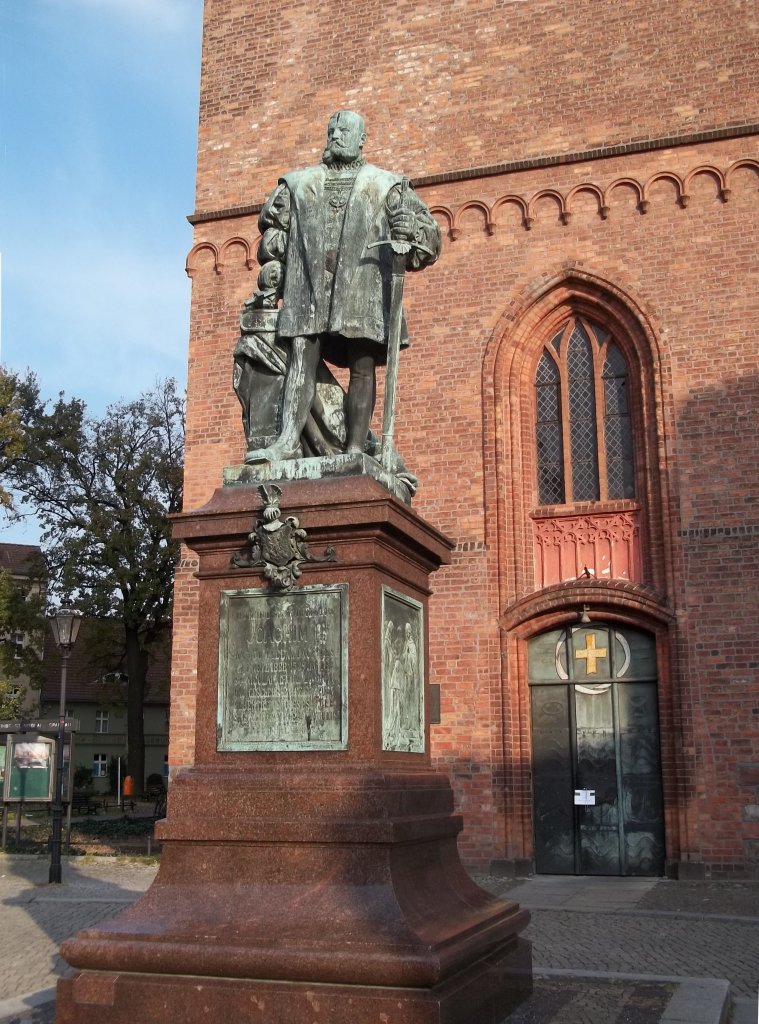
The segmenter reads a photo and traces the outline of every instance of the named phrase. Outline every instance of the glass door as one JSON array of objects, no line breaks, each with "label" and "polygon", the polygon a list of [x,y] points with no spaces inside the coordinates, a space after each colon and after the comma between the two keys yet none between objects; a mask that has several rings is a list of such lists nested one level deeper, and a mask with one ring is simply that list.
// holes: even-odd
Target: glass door
[{"label": "glass door", "polygon": [[533,783],[536,869],[539,873],[606,875],[662,875],[664,866],[664,839],[654,638],[644,632],[595,624],[542,634],[530,641],[529,658],[533,752]]}]

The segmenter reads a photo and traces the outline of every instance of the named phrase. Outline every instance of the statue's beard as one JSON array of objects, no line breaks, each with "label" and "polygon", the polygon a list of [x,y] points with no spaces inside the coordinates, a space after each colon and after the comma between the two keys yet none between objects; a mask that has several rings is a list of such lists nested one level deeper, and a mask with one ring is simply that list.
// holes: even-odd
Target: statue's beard
[{"label": "statue's beard", "polygon": [[352,151],[348,151],[333,142],[328,144],[323,153],[322,158],[322,162],[329,167],[344,165],[359,164],[363,162],[360,148]]}]

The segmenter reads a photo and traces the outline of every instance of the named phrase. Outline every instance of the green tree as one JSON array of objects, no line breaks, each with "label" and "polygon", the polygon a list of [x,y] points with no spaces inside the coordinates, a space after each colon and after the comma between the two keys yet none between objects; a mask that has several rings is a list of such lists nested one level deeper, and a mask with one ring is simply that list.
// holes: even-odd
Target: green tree
[{"label": "green tree", "polygon": [[26,421],[29,410],[39,405],[38,387],[35,377],[30,372],[23,379],[0,365],[0,509],[11,515],[16,511],[11,485],[9,479],[18,460],[22,458],[26,445]]},{"label": "green tree", "polygon": [[18,687],[4,680],[0,680],[0,720],[14,720],[20,718],[23,698]]},{"label": "green tree", "polygon": [[[8,571],[0,571],[0,718],[16,718],[20,716],[24,688],[29,687],[37,689],[41,686],[43,675],[42,655],[46,626],[44,606],[45,565],[41,562],[29,565],[29,578],[22,580],[14,579]],[[19,687],[22,692],[14,696]]]},{"label": "green tree", "polygon": [[184,404],[174,380],[165,380],[133,401],[112,404],[101,419],[87,416],[83,402],[59,398],[53,408],[27,405],[27,451],[15,465],[13,480],[25,506],[37,516],[43,528],[42,541],[49,565],[51,592],[63,600],[73,602],[85,616],[119,621],[123,631],[123,651],[114,652],[114,668],[123,665],[128,676],[127,712],[129,769],[139,793],[144,786],[144,743],[143,710],[146,677],[152,648],[165,641],[171,622],[173,579],[177,547],[171,540],[167,515],[181,509],[184,432]]}]

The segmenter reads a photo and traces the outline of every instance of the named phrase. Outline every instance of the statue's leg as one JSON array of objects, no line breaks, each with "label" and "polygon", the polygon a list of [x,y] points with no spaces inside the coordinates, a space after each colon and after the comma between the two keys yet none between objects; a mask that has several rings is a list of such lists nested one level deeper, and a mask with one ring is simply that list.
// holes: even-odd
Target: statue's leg
[{"label": "statue's leg", "polygon": [[242,408],[242,418],[244,433],[247,441],[249,439],[250,433],[250,360],[244,357],[235,355],[233,369],[233,387],[240,403]]},{"label": "statue's leg", "polygon": [[371,343],[356,339],[348,342],[350,377],[346,405],[346,452],[351,453],[360,453],[364,452],[376,398],[376,365]]},{"label": "statue's leg", "polygon": [[246,463],[294,459],[299,455],[300,438],[310,410],[316,388],[316,371],[321,353],[321,340],[319,336],[299,336],[291,339],[291,348],[283,392],[281,432],[275,442],[267,448],[248,452],[245,459]]}]

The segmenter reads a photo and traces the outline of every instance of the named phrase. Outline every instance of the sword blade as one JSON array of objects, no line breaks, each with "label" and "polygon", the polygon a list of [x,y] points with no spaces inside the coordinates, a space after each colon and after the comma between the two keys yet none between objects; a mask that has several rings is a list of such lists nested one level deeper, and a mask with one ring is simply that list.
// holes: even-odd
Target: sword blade
[{"label": "sword blade", "polygon": [[393,444],[395,421],[399,355],[402,326],[402,306],[405,272],[405,258],[403,254],[395,253],[391,286],[390,320],[389,330],[382,432],[380,460],[385,469],[392,472],[393,468]]}]

